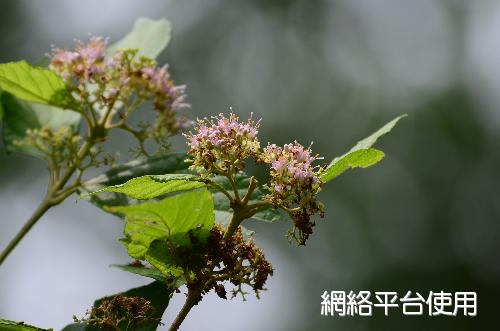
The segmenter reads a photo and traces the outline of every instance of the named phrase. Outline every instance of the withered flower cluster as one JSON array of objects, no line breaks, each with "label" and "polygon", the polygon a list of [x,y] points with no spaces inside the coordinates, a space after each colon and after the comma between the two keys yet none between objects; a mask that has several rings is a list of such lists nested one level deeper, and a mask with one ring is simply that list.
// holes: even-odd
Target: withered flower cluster
[{"label": "withered flower cluster", "polygon": [[224,283],[232,283],[234,287],[231,292],[234,299],[240,293],[245,300],[244,286],[248,286],[259,298],[259,292],[265,290],[265,284],[269,276],[273,275],[273,269],[271,265],[266,259],[261,249],[256,246],[252,238],[245,238],[240,228],[236,229],[230,237],[225,238],[226,230],[222,225],[216,224],[210,231],[206,243],[202,244],[196,241],[197,236],[191,236],[191,249],[182,251],[177,248],[176,252],[181,264],[185,266],[193,276],[187,280],[188,291],[198,293],[196,303],[200,301],[203,295],[209,292],[213,289],[220,298],[227,299],[227,293]]},{"label": "withered flower cluster", "polygon": [[153,321],[158,322],[160,318],[151,317],[154,312],[154,308],[148,300],[140,297],[130,297],[118,295],[108,299],[104,299],[99,305],[92,308],[87,314],[89,316],[79,319],[73,316],[74,321],[78,323],[84,322],[92,326],[97,326],[104,329],[117,330],[134,330],[146,323]]}]

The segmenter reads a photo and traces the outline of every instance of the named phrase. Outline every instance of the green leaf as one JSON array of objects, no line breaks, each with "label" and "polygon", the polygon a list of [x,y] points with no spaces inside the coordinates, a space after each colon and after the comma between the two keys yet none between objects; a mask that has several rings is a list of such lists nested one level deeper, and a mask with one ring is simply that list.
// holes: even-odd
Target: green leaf
[{"label": "green leaf", "polygon": [[[175,261],[173,257],[172,252],[170,252],[166,241],[160,240],[155,240],[150,246],[145,256],[146,261],[156,268],[164,275],[170,278],[180,278],[184,273],[183,268]],[[180,235],[176,235],[172,241],[175,245],[179,245],[178,239]],[[186,240],[184,246],[188,245]],[[184,233],[180,236],[183,237]]]},{"label": "green leaf", "polygon": [[324,182],[330,181],[338,176],[348,169],[351,168],[366,168],[375,164],[383,158],[385,154],[379,150],[371,148],[377,141],[380,137],[388,133],[392,130],[399,120],[407,116],[408,115],[404,114],[399,116],[387,123],[371,135],[360,141],[344,155],[336,158],[331,162],[320,176],[321,180]]},{"label": "green leaf", "polygon": [[[126,196],[115,192],[110,192],[98,194],[88,194],[88,192],[94,192],[102,190],[104,186],[113,186],[123,184],[135,177],[139,177],[144,175],[173,174],[189,174],[189,163],[185,160],[189,157],[185,154],[180,153],[154,157],[142,160],[136,160],[117,167],[94,178],[85,182],[79,192],[81,198],[87,199],[101,209],[111,206],[124,206],[137,204],[137,201]],[[215,210],[223,212],[232,212],[227,197],[222,193],[211,188],[215,206]],[[264,221],[273,222],[286,218],[280,211],[272,208],[257,213],[253,218]],[[236,182],[240,196],[245,194],[250,180],[246,174],[238,174]],[[226,177],[220,176],[216,176],[212,180],[216,182],[228,190],[232,192],[231,186]],[[261,199],[263,194],[258,188],[253,194],[251,202],[255,202]],[[154,185],[160,189],[162,183],[155,182]],[[141,179],[149,182],[154,177],[148,176],[152,178]],[[109,207],[106,211],[110,212]]]},{"label": "green leaf", "polygon": [[5,331],[48,331],[53,329],[51,329],[47,330],[25,324],[24,322],[16,322],[3,319],[0,319],[0,330]]},{"label": "green leaf", "polygon": [[154,20],[142,17],[137,19],[131,32],[127,34],[124,38],[112,45],[108,49],[108,53],[112,54],[121,49],[138,49],[139,53],[140,54],[154,59],[166,48],[171,38],[171,23],[165,19]]},{"label": "green leaf", "polygon": [[373,165],[381,160],[385,155],[382,151],[375,149],[371,148],[369,149],[365,149],[357,150],[348,154],[341,158],[333,164],[329,166],[321,176],[321,180],[324,182],[327,182],[335,178],[350,168],[366,168]]},{"label": "green leaf", "polygon": [[68,109],[76,109],[78,104],[71,94],[65,82],[55,73],[47,69],[32,66],[25,61],[13,62],[4,64],[0,64],[0,89],[10,93],[20,99],[24,100],[58,107]]},{"label": "green leaf", "polygon": [[27,129],[34,129],[49,128],[54,131],[64,127],[68,127],[74,132],[78,132],[81,119],[81,115],[75,112],[41,104],[31,103],[19,100],[7,93],[2,93],[0,97],[0,103],[4,111],[3,126],[3,139],[7,152],[23,152],[43,159],[46,156],[39,150],[29,146],[16,146],[13,141],[23,139],[26,135]]},{"label": "green leaf", "polygon": [[156,156],[143,159],[137,159],[118,166],[85,182],[84,186],[87,191],[95,191],[105,186],[121,185],[131,179],[146,175],[161,175],[166,173],[173,174],[179,173],[186,174],[189,167],[189,163],[185,162],[187,155],[182,153],[172,153],[172,154]]},{"label": "green leaf", "polygon": [[205,186],[200,177],[188,174],[169,174],[165,175],[152,175],[137,177],[130,180],[123,184],[107,187],[92,193],[95,194],[102,192],[122,193],[127,195],[132,198],[141,200],[154,198],[165,195],[170,193],[201,188]]},{"label": "green leaf", "polygon": [[129,254],[134,258],[139,259],[143,259],[154,241],[158,239],[166,239],[181,235],[187,235],[187,232],[200,226],[206,229],[210,229],[214,223],[214,216],[213,201],[210,192],[205,189],[200,189],[176,195],[162,200],[158,202],[149,202],[138,205],[134,205],[117,207],[111,207],[113,212],[117,212],[125,216],[126,223],[125,228],[125,235],[130,242],[127,246]]},{"label": "green leaf", "polygon": [[369,136],[362,140],[357,143],[349,152],[351,152],[362,149],[367,149],[373,146],[377,141],[380,137],[390,132],[401,119],[408,116],[407,114],[404,114],[399,116],[387,123],[375,132]]},{"label": "green leaf", "polygon": [[138,203],[137,201],[123,194],[115,193],[108,193],[93,195],[88,193],[97,191],[101,189],[105,186],[120,185],[136,177],[147,175],[158,175],[168,173],[186,173],[189,165],[185,160],[186,155],[179,153],[151,157],[150,158],[134,160],[118,166],[85,182],[78,191],[81,198],[86,199],[101,209],[111,206],[124,206]]},{"label": "green leaf", "polygon": [[[149,321],[133,327],[132,330],[143,331],[151,331],[156,330],[159,325],[162,316],[169,303],[169,301],[175,289],[167,287],[164,283],[156,281],[148,285],[132,289],[128,291],[111,296],[102,298],[95,301],[93,306],[96,307],[100,305],[104,300],[109,300],[116,296],[133,297],[142,297],[150,302],[154,309],[150,317],[158,320]],[[66,326],[62,331],[79,331],[102,330],[108,330],[97,326],[90,326],[85,323],[76,323]],[[130,322],[126,319],[119,324],[120,330],[126,330],[126,326]]]},{"label": "green leaf", "polygon": [[129,264],[121,265],[115,264],[110,266],[115,267],[124,271],[132,273],[146,277],[151,278],[164,283],[167,283],[169,280],[166,276],[161,273],[158,269],[150,267],[144,266],[136,266]]}]

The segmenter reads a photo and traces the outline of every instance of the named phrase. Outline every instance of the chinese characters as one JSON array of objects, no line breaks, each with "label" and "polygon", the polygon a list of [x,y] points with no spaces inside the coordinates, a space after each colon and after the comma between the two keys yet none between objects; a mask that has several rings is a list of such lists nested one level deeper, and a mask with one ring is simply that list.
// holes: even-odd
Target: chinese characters
[{"label": "chinese characters", "polygon": [[403,315],[454,316],[477,316],[477,292],[453,292],[455,293],[441,291],[437,292],[430,291],[425,297],[418,292],[407,291],[401,298],[396,291],[377,291],[373,293],[370,291],[361,291],[357,292],[351,291],[325,291],[321,296],[321,316],[371,316],[375,309],[379,309],[387,316],[402,309]]}]

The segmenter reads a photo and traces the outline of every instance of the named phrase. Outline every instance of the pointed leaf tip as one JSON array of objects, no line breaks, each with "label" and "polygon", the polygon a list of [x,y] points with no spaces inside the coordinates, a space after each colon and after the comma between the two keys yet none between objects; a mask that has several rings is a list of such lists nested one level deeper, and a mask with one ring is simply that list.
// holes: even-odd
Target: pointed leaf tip
[{"label": "pointed leaf tip", "polygon": [[343,155],[334,159],[320,175],[321,180],[326,183],[337,177],[350,168],[366,168],[379,162],[385,155],[383,152],[377,149],[371,148],[377,141],[382,136],[390,132],[401,119],[408,116],[406,113],[395,118],[386,124],[369,136],[359,141],[356,145]]}]

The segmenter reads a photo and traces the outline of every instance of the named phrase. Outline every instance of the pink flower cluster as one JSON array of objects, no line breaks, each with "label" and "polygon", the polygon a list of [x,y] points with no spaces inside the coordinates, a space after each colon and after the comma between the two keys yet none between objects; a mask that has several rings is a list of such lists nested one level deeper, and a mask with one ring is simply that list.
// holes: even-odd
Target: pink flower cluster
[{"label": "pink flower cluster", "polygon": [[78,41],[74,51],[63,49],[53,49],[52,59],[50,65],[51,69],[61,75],[64,79],[69,80],[73,78],[88,80],[93,76],[103,71],[103,62],[104,60],[107,41],[100,37],[92,37],[86,45],[82,41]]},{"label": "pink flower cluster", "polygon": [[213,117],[212,120],[204,119],[198,121],[196,128],[196,133],[190,133],[185,135],[188,140],[188,144],[190,148],[189,153],[194,156],[194,165],[203,167],[207,170],[215,174],[224,174],[230,171],[237,172],[243,168],[245,159],[251,157],[257,158],[260,150],[260,144],[257,136],[258,132],[259,122],[254,122],[251,118],[245,123],[239,122],[239,117],[232,113],[228,118],[221,114],[217,117]]},{"label": "pink flower cluster", "polygon": [[261,158],[265,162],[271,164],[271,173],[272,179],[271,186],[273,191],[284,197],[291,193],[311,186],[319,181],[312,163],[320,158],[311,154],[311,150],[301,145],[295,141],[294,143],[286,144],[283,148],[271,143],[265,148]]},{"label": "pink flower cluster", "polygon": [[110,106],[116,107],[119,103],[126,108],[132,104],[136,105],[138,101],[142,102],[152,100],[155,108],[162,115],[157,117],[156,128],[165,127],[171,132],[184,129],[178,125],[186,126],[190,121],[176,119],[175,115],[179,110],[191,107],[186,101],[186,85],[176,85],[170,76],[167,66],[157,67],[156,62],[152,59],[139,55],[137,50],[120,50],[111,55],[106,54],[107,41],[100,37],[92,37],[88,43],[78,41],[74,50],[58,49],[53,50],[51,62],[49,68],[58,74],[84,98],[88,99],[96,108],[104,109]]},{"label": "pink flower cluster", "polygon": [[231,114],[228,118],[221,114],[211,120],[205,119],[198,121],[195,133],[185,134],[189,148],[189,154],[194,157],[193,167],[203,167],[209,175],[220,175],[231,177],[244,168],[244,159],[249,158],[270,165],[271,182],[264,187],[270,192],[262,198],[274,208],[281,208],[287,212],[294,221],[294,227],[290,234],[300,245],[304,245],[312,231],[314,224],[310,219],[312,215],[319,213],[323,216],[322,205],[317,199],[322,183],[319,177],[322,168],[318,166],[312,166],[313,162],[320,159],[317,155],[313,155],[310,148],[306,148],[297,142],[287,144],[281,147],[271,143],[261,151],[258,135],[259,122],[255,123],[251,118],[243,124],[236,115]]},{"label": "pink flower cluster", "polygon": [[185,92],[186,88],[186,85],[174,85],[172,80],[170,78],[167,65],[157,68],[150,66],[141,69],[142,77],[147,86],[147,89],[159,97],[156,103],[157,110],[170,109],[175,112],[185,108],[190,108],[189,104],[185,102],[186,96]]},{"label": "pink flower cluster", "polygon": [[314,167],[311,163],[322,158],[312,154],[310,148],[306,148],[295,141],[294,143],[287,144],[282,147],[271,144],[266,147],[262,153],[261,160],[271,165],[271,181],[269,185],[270,193],[265,198],[275,206],[285,209],[294,221],[294,228],[289,233],[289,237],[295,239],[299,245],[305,245],[315,223],[310,220],[310,217],[318,212],[323,215],[321,203],[317,201],[317,195],[319,192],[322,184],[319,178],[320,167]]}]

